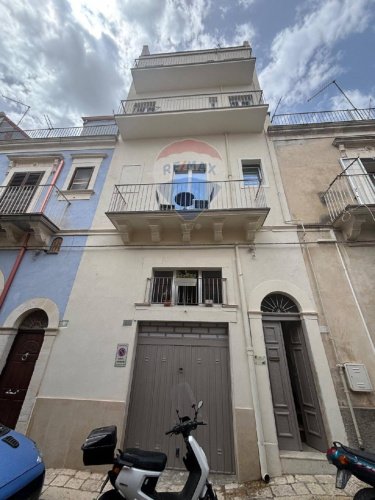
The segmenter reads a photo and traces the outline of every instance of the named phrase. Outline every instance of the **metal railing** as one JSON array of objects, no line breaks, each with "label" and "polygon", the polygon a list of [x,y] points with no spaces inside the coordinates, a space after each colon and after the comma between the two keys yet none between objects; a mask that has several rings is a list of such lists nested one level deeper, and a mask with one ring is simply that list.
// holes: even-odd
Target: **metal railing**
[{"label": "metal railing", "polygon": [[251,56],[251,47],[241,47],[239,48],[227,48],[204,51],[200,51],[172,54],[165,54],[145,56],[135,59],[134,66],[136,68],[145,68],[165,66],[183,65],[192,64],[200,64],[223,61],[249,59]]},{"label": "metal railing", "polygon": [[341,122],[350,121],[373,120],[375,119],[375,108],[369,108],[365,109],[360,109],[338,110],[329,111],[309,112],[304,113],[282,114],[274,115],[271,121],[273,125],[298,125]]},{"label": "metal railing", "polygon": [[171,277],[153,277],[147,279],[147,283],[145,297],[147,303],[155,304],[178,305],[198,305],[202,304],[206,305],[223,304],[227,304],[226,283],[226,278],[210,278],[200,277],[196,278],[196,284],[192,286],[179,285],[177,281]]},{"label": "metal railing", "polygon": [[331,221],[333,221],[345,212],[349,207],[353,207],[375,204],[375,174],[355,174],[349,175],[345,173],[340,173],[332,182],[326,191],[322,196],[327,206]]},{"label": "metal railing", "polygon": [[267,208],[264,188],[260,185],[246,185],[245,180],[218,181],[200,181],[151,184],[137,184],[115,185],[109,208],[109,213],[134,212],[156,212],[216,210],[245,209]]},{"label": "metal railing", "polygon": [[30,185],[18,186],[0,186],[0,216],[9,215],[43,214],[56,225],[60,226],[63,217],[67,208],[70,203],[60,190],[55,185],[47,184],[34,186]]},{"label": "metal railing", "polygon": [[0,131],[0,141],[6,141],[36,139],[64,138],[77,137],[89,137],[96,136],[117,135],[118,131],[118,126],[114,124],[112,125],[102,125],[78,127],[59,128],[47,129],[24,130],[16,129],[12,130]]},{"label": "metal railing", "polygon": [[143,99],[123,100],[119,110],[119,114],[132,115],[189,111],[239,108],[256,106],[264,104],[263,95],[263,91],[245,91],[191,95],[160,97],[155,97]]}]

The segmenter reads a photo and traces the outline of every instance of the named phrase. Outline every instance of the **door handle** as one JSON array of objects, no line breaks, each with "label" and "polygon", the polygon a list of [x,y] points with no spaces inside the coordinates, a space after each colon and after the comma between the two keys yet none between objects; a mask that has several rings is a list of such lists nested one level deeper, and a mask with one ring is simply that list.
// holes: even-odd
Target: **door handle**
[{"label": "door handle", "polygon": [[18,393],[19,392],[21,391],[18,390],[12,391],[12,389],[8,389],[5,393],[5,394],[10,395],[14,395]]},{"label": "door handle", "polygon": [[31,353],[27,352],[25,353],[21,356],[21,360],[23,361],[27,360],[27,359],[30,354]]}]

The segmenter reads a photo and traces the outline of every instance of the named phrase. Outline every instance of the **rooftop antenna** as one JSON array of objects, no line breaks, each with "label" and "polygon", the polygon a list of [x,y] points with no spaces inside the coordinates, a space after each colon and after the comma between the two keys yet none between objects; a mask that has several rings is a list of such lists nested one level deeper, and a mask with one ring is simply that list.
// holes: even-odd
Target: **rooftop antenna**
[{"label": "rooftop antenna", "polygon": [[349,103],[355,111],[358,111],[356,107],[351,101],[349,98],[335,80],[334,80],[326,85],[311,97],[307,100],[307,102],[311,101],[314,98],[321,93],[331,85],[335,85]]},{"label": "rooftop antenna", "polygon": [[54,128],[50,119],[48,115],[46,114],[44,114],[44,116],[47,126],[48,129],[52,130]]},{"label": "rooftop antenna", "polygon": [[21,102],[14,99],[8,97],[2,94],[1,94],[3,98],[4,98],[11,101],[26,107],[27,108],[20,119],[16,125],[19,126],[19,125],[31,107]]},{"label": "rooftop antenna", "polygon": [[283,98],[283,96],[281,97],[280,98],[278,102],[274,112],[271,118],[271,123],[272,123],[274,116],[275,116],[278,109]]}]

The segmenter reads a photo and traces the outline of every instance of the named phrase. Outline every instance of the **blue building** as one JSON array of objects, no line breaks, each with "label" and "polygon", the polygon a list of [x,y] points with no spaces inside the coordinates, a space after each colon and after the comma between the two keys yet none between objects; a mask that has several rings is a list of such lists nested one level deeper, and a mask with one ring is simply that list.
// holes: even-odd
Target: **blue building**
[{"label": "blue building", "polygon": [[26,431],[36,397],[58,329],[64,326],[64,312],[67,304],[112,157],[117,137],[117,126],[111,116],[91,117],[83,118],[83,126],[67,128],[39,130],[23,130],[11,121],[4,113],[0,113],[0,366],[0,421],[11,427]]}]

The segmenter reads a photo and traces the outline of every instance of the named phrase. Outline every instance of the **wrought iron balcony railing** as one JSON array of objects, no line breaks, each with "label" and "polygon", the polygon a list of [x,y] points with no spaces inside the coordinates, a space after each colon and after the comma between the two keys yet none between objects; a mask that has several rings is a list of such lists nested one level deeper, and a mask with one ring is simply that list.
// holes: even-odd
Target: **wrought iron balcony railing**
[{"label": "wrought iron balcony railing", "polygon": [[190,52],[170,54],[157,54],[148,56],[144,56],[135,60],[134,65],[135,68],[145,68],[165,66],[196,64],[200,64],[223,61],[247,59],[251,57],[251,47],[235,47],[233,48],[227,48],[211,50],[206,50]]},{"label": "wrought iron balcony railing", "polygon": [[263,95],[263,91],[235,91],[233,92],[204,94],[160,97],[150,97],[145,99],[123,100],[120,107],[119,114],[132,115],[180,112],[239,108],[256,106],[264,104]]},{"label": "wrought iron balcony railing", "polygon": [[200,277],[195,279],[195,283],[187,286],[179,285],[177,278],[167,277],[148,277],[145,298],[147,303],[155,304],[192,306],[202,304],[208,306],[227,303],[226,279],[222,278],[208,278]]},{"label": "wrought iron balcony railing", "polygon": [[45,216],[58,227],[64,215],[66,209],[70,203],[62,193],[56,186],[50,184],[33,186],[32,185],[16,186],[0,186],[0,219],[2,216],[25,215],[36,214]]},{"label": "wrought iron balcony railing", "polygon": [[260,209],[267,207],[264,190],[261,185],[246,185],[245,180],[218,181],[200,181],[152,184],[137,184],[115,185],[109,209],[109,213],[136,212],[155,212],[219,210]]},{"label": "wrought iron balcony railing", "polygon": [[282,114],[274,115],[272,118],[272,125],[303,125],[325,123],[353,121],[374,120],[375,118],[375,108],[369,108],[365,109],[360,109],[338,110],[329,111],[311,112],[304,113]]},{"label": "wrought iron balcony railing", "polygon": [[94,125],[96,126],[73,127],[63,128],[43,129],[27,130],[15,129],[3,131],[0,131],[0,141],[27,140],[59,138],[87,137],[98,136],[117,135],[118,131],[117,125]]},{"label": "wrought iron balcony railing", "polygon": [[355,174],[349,175],[343,172],[336,177],[322,196],[327,206],[331,220],[334,221],[341,215],[350,208],[354,208],[362,206],[375,205],[375,174]]}]

